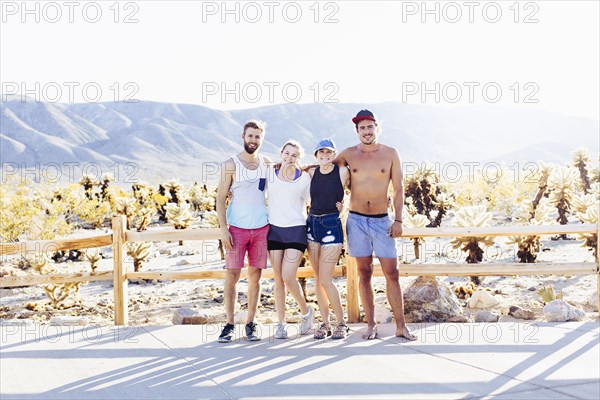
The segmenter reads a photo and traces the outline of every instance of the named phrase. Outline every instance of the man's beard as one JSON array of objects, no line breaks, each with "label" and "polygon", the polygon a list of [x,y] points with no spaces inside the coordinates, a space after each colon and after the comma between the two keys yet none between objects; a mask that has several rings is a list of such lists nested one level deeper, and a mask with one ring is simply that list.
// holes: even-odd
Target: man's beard
[{"label": "man's beard", "polygon": [[249,145],[250,144],[244,143],[244,147],[245,151],[249,154],[252,154],[258,150],[259,148],[258,146],[254,148],[250,148]]}]

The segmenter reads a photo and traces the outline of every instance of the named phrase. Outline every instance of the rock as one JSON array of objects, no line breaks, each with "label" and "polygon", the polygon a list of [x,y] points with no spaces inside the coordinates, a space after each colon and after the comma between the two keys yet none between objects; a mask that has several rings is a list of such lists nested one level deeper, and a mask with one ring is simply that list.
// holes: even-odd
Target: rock
[{"label": "rock", "polygon": [[536,287],[532,287],[534,286],[530,287],[526,290],[531,291],[536,291],[537,290]]},{"label": "rock", "polygon": [[543,309],[544,315],[547,321],[552,322],[578,321],[583,319],[585,316],[585,312],[578,308],[574,307],[563,300],[557,300],[559,299],[548,302]]},{"label": "rock", "polygon": [[7,288],[9,289],[0,289],[0,298],[4,298],[16,295],[15,289]]},{"label": "rock", "polygon": [[6,325],[15,326],[23,326],[30,327],[35,325],[34,321],[29,319],[0,319],[0,325],[3,326],[8,326]]},{"label": "rock", "polygon": [[590,296],[587,301],[587,303],[593,307],[595,311],[598,311],[599,304],[598,303],[598,291],[594,291]]},{"label": "rock", "polygon": [[467,302],[469,308],[478,308],[482,309],[489,308],[496,306],[499,302],[490,292],[483,290],[476,290],[472,295]]},{"label": "rock", "polygon": [[50,325],[54,325],[77,326],[81,326],[86,324],[87,322],[86,318],[81,316],[55,316],[50,319]]},{"label": "rock", "polygon": [[165,255],[163,254],[171,255],[171,250],[167,248],[160,248],[158,251],[159,253]]},{"label": "rock", "polygon": [[379,304],[375,304],[374,309],[375,319],[376,323],[381,324],[386,323],[390,323],[392,322],[393,316],[391,312],[388,308],[383,306]]},{"label": "rock", "polygon": [[508,315],[514,316],[513,317],[515,318],[527,320],[531,320],[535,319],[535,315],[534,312],[528,309],[522,309],[521,307],[517,306],[512,306],[509,308]]},{"label": "rock", "polygon": [[174,312],[172,321],[174,325],[193,324],[208,324],[208,315],[199,313],[195,310],[188,308],[177,308]]},{"label": "rock", "polygon": [[184,259],[180,260],[175,264],[178,265],[189,265],[190,263],[190,262]]},{"label": "rock", "polygon": [[491,312],[487,310],[479,310],[475,315],[475,322],[498,322],[500,315]]},{"label": "rock", "polygon": [[463,315],[458,315],[448,319],[446,322],[453,323],[466,323],[471,322],[469,318],[467,316]]},{"label": "rock", "polygon": [[240,311],[234,314],[234,324],[245,324],[247,321],[248,315],[247,311]]},{"label": "rock", "polygon": [[444,322],[451,318],[463,313],[462,307],[453,291],[446,285],[434,277],[419,277],[407,288],[404,294],[405,315],[407,322]]}]

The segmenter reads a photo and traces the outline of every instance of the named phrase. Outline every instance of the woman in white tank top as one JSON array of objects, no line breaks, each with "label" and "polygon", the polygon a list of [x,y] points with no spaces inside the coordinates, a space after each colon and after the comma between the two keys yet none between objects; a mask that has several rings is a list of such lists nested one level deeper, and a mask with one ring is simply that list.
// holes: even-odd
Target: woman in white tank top
[{"label": "woman in white tank top", "polygon": [[275,338],[282,339],[288,338],[285,323],[286,294],[288,290],[300,307],[301,315],[300,334],[307,334],[313,326],[313,309],[306,303],[302,289],[296,277],[297,270],[307,245],[306,221],[307,217],[307,204],[309,204],[310,175],[300,169],[298,165],[302,152],[302,148],[298,142],[290,140],[283,147],[281,151],[281,167],[277,169],[270,168],[267,177],[268,201],[268,213],[270,228],[268,236],[268,250],[275,277],[274,293],[278,324],[275,334]]}]

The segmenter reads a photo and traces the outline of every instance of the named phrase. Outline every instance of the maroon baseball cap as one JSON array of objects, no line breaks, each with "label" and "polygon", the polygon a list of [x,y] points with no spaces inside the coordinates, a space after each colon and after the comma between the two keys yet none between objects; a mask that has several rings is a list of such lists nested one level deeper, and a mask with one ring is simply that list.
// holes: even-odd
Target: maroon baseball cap
[{"label": "maroon baseball cap", "polygon": [[376,121],[376,119],[373,113],[367,109],[362,109],[364,110],[360,110],[354,118],[352,118],[352,122],[357,125],[361,120],[368,119],[366,120]]}]

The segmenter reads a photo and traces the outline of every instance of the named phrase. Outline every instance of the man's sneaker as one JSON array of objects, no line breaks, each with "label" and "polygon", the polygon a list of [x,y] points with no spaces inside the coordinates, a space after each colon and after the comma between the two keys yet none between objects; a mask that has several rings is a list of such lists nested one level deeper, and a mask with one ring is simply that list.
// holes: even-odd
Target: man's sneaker
[{"label": "man's sneaker", "polygon": [[232,324],[227,323],[224,327],[218,339],[218,342],[223,343],[228,343],[232,341],[232,339],[234,331],[235,326]]},{"label": "man's sneaker", "polygon": [[308,308],[308,312],[306,316],[301,316],[300,332],[302,336],[308,333],[312,327],[314,323],[313,312],[314,314],[313,308],[309,306]]},{"label": "man's sneaker", "polygon": [[285,326],[285,324],[281,323],[280,322],[277,326],[274,336],[277,339],[287,339],[288,337],[287,332]]},{"label": "man's sneaker", "polygon": [[245,325],[245,330],[246,336],[248,341],[258,341],[261,339],[257,334],[257,324],[253,322],[249,323]]}]

